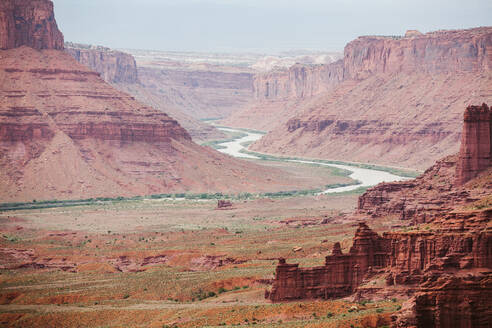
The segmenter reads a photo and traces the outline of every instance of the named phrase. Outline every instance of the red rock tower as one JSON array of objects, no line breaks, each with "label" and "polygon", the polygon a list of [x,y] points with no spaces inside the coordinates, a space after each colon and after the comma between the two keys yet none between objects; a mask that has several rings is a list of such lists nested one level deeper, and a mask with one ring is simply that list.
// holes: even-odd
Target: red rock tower
[{"label": "red rock tower", "polygon": [[468,106],[464,114],[464,122],[459,160],[457,165],[456,178],[456,184],[461,185],[478,175],[478,174],[492,165],[492,111],[485,103],[480,106]]},{"label": "red rock tower", "polygon": [[64,48],[64,40],[63,35],[59,30],[55,20],[52,1],[48,0],[0,0],[0,49],[10,49],[22,46],[28,46],[35,49],[56,49],[60,50]]}]

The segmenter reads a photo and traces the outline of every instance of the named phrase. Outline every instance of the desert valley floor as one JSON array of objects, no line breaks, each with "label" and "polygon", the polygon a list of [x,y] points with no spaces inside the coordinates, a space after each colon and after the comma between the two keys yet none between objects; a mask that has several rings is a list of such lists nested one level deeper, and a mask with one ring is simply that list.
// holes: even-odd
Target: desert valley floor
[{"label": "desert valley floor", "polygon": [[[318,9],[328,5],[321,1],[301,0],[286,30],[271,19],[283,18],[292,1],[121,1],[0,0],[0,327],[126,327],[185,328],[201,327],[416,328],[492,328],[492,107],[492,26],[479,26],[492,7],[480,2],[439,6],[437,16],[414,3],[380,1],[385,9],[375,11],[377,1],[358,6],[354,1],[339,1],[337,10],[350,3],[349,15],[338,22]],[[239,16],[255,15],[243,22],[209,9],[217,2],[227,8],[248,3]],[[215,39],[223,33],[231,33],[231,43],[251,40],[250,48],[233,49]],[[304,27],[335,23],[337,28],[316,28],[316,33],[301,34]],[[207,28],[225,18],[228,26],[213,34]],[[393,19],[375,19],[389,8],[396,8]],[[133,9],[121,30],[116,23],[129,8]],[[312,38],[321,37],[309,51],[300,47]],[[191,26],[198,42],[190,42],[184,31]],[[288,33],[281,38],[263,40],[270,32]],[[415,6],[419,15],[406,20],[399,16],[408,16]],[[452,9],[465,21],[445,16]],[[286,50],[274,50],[284,36]],[[200,41],[212,52],[197,52]],[[171,15],[176,26],[162,28]],[[186,2],[185,14],[173,11]],[[357,10],[363,14],[362,21],[351,14]],[[259,23],[263,16],[268,20],[266,29]],[[241,32],[236,35],[231,27],[237,24]],[[259,10],[266,3],[276,4]]]},{"label": "desert valley floor", "polygon": [[[310,192],[305,195],[283,195],[272,193],[271,197],[248,197],[240,194],[236,195],[230,208],[218,209],[215,197],[198,195],[197,199],[149,197],[145,199],[98,201],[81,206],[63,206],[73,204],[59,204],[51,208],[7,211],[0,214],[2,232],[1,249],[1,322],[6,323],[16,318],[19,326],[64,326],[68,327],[91,326],[98,327],[127,325],[147,327],[187,327],[255,324],[260,327],[336,327],[363,324],[367,327],[376,327],[389,322],[389,314],[401,306],[402,298],[390,295],[374,302],[357,302],[353,300],[295,302],[284,304],[271,304],[265,300],[265,289],[272,283],[277,257],[286,257],[305,266],[319,265],[334,242],[341,242],[344,249],[350,246],[356,224],[346,216],[355,208],[358,193],[350,192],[324,195]],[[312,187],[350,182],[349,178],[335,174],[346,173],[320,166],[279,161],[259,161],[266,165],[279,167],[295,175],[302,175]],[[398,223],[389,221],[375,221],[372,226],[383,231]],[[375,278],[371,285],[382,284]]]}]

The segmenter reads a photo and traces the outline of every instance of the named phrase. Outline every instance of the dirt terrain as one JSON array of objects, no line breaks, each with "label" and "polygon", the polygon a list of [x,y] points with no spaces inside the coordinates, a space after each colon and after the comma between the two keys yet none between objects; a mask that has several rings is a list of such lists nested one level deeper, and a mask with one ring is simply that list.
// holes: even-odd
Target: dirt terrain
[{"label": "dirt terrain", "polygon": [[[348,327],[352,324],[369,323],[368,328],[389,320],[389,313],[397,308],[401,300],[385,300],[361,305],[347,301],[270,304],[264,299],[264,290],[271,281],[277,256],[297,257],[305,266],[318,264],[336,240],[347,249],[355,227],[344,215],[355,207],[356,195],[341,195],[240,201],[234,201],[232,210],[216,210],[216,200],[199,201],[171,200],[143,201],[124,201],[101,205],[7,212],[0,214],[1,229],[0,250],[0,323],[8,327],[81,326],[118,326],[130,324],[136,327],[185,327],[230,325],[254,323],[263,327]],[[382,229],[388,228],[389,221],[378,225]]]}]

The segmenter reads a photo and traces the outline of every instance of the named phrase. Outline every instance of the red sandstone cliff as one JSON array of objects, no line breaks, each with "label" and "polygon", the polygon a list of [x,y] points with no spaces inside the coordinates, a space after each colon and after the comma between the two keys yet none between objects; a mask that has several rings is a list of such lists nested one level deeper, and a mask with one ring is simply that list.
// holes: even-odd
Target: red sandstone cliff
[{"label": "red sandstone cliff", "polygon": [[401,37],[363,36],[347,44],[344,53],[344,79],[364,79],[378,73],[386,74],[424,72],[434,74],[444,72],[467,72],[490,71],[492,67],[492,34],[490,26],[466,30],[437,31],[419,35],[412,35]]},{"label": "red sandstone cliff", "polygon": [[63,35],[58,29],[55,19],[53,9],[53,3],[49,0],[2,0],[0,3],[0,49],[10,49],[25,45],[37,49],[63,49],[64,46]]},{"label": "red sandstone cliff", "polygon": [[464,125],[463,129],[460,156],[457,167],[456,178],[456,184],[461,185],[473,178],[492,165],[492,111],[485,103],[481,106],[471,106],[466,109],[464,116]]},{"label": "red sandstone cliff", "polygon": [[274,71],[256,75],[254,79],[254,95],[257,100],[271,100],[294,99],[306,99],[328,90],[341,81],[343,78],[342,60],[336,63],[328,65],[316,65],[312,66],[299,64],[294,65],[285,70],[274,70]]},{"label": "red sandstone cliff", "polygon": [[235,112],[229,117],[222,121],[226,125],[242,127],[248,127],[267,131],[295,114],[297,105],[301,102],[308,100],[315,96],[326,92],[332,89],[343,80],[343,61],[340,60],[335,63],[329,64],[312,65],[296,64],[287,69],[279,69],[268,72],[256,74],[253,82],[254,102],[250,104],[242,109]]},{"label": "red sandstone cliff", "polygon": [[292,188],[298,181],[285,176],[283,172],[266,168],[231,158],[207,147],[201,147],[192,142],[189,134],[173,119],[164,113],[141,104],[132,97],[115,89],[101,79],[97,73],[78,63],[69,55],[62,51],[52,50],[39,51],[26,47],[0,51],[0,143],[0,198],[4,201],[42,199],[62,199],[85,198],[97,196],[124,196],[160,193],[174,191],[192,191],[196,192],[278,190]]},{"label": "red sandstone cliff", "polygon": [[70,43],[65,43],[65,51],[71,55],[80,63],[90,68],[99,73],[104,80],[109,83],[138,83],[138,76],[136,63],[134,58],[129,54],[119,51],[112,50],[108,48],[97,46],[92,46]]},{"label": "red sandstone cliff", "polygon": [[[279,102],[279,107],[289,109],[282,112],[283,117],[288,117],[266,136],[252,146],[253,150],[275,154],[300,155],[311,157],[377,163],[425,169],[439,158],[457,152],[461,133],[462,108],[472,102],[491,102],[492,69],[492,27],[484,27],[466,30],[433,32],[422,35],[399,38],[383,37],[362,37],[351,42],[346,46],[343,62],[343,80],[331,90],[291,106]],[[255,115],[258,111],[253,110],[248,114]]]},{"label": "red sandstone cliff", "polygon": [[[199,121],[188,115],[178,108],[174,107],[173,103],[169,98],[162,96],[158,90],[162,90],[167,89],[161,81],[155,82],[146,74],[142,74],[143,79],[139,82],[137,66],[135,59],[132,55],[122,52],[103,47],[70,43],[65,43],[65,50],[80,63],[99,73],[104,80],[120,90],[132,95],[138,100],[145,104],[168,114],[177,120],[190,134],[195,141],[211,139],[218,139],[224,136],[221,132],[212,126]],[[166,79],[159,74],[158,75],[162,79]]]},{"label": "red sandstone cliff", "polygon": [[[280,260],[272,288],[265,296],[274,302],[306,298],[333,298],[361,292],[358,288],[362,281],[370,279],[375,274],[384,274],[388,288],[395,286],[414,296],[394,318],[393,327],[489,327],[492,318],[490,296],[492,289],[492,232],[490,228],[492,217],[492,164],[490,160],[490,142],[483,147],[483,134],[490,140],[490,126],[482,123],[491,121],[481,119],[490,109],[485,105],[467,107],[464,117],[465,134],[459,155],[446,158],[438,162],[419,177],[411,181],[380,184],[359,197],[358,210],[353,216],[389,219],[392,215],[410,224],[405,231],[391,231],[378,235],[364,223],[360,223],[353,240],[353,245],[348,254],[342,254],[340,244],[336,243],[324,266],[312,268],[298,268],[298,264],[286,264],[285,259]],[[482,163],[480,170],[474,172],[465,183],[455,184],[456,179],[470,172],[468,162]]]},{"label": "red sandstone cliff", "polygon": [[[102,196],[119,196],[144,195],[174,191],[192,191],[197,192],[279,190],[292,188],[300,180],[290,178],[279,170],[266,168],[232,158],[207,147],[201,147],[192,142],[190,135],[177,122],[165,113],[143,105],[127,94],[118,91],[102,80],[98,73],[75,61],[69,54],[56,49],[63,46],[62,39],[50,39],[55,26],[51,1],[12,1],[2,2],[4,15],[11,4],[19,20],[27,24],[16,29],[14,47],[20,39],[29,41],[33,47],[50,49],[34,49],[25,45],[16,48],[0,51],[0,164],[0,201],[29,201],[33,199],[69,199]],[[13,25],[9,25],[8,33],[2,35],[10,35]]]}]

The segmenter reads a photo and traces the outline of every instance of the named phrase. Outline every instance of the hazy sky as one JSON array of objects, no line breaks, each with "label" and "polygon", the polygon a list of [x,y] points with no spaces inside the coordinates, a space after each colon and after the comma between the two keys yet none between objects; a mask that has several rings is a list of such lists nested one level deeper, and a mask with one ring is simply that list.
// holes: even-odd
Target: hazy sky
[{"label": "hazy sky", "polygon": [[403,34],[408,29],[416,29],[425,32],[441,29],[456,29],[490,25],[492,12],[492,1],[488,0],[282,0],[54,0],[57,21],[67,41],[103,45],[115,48],[128,48],[185,51],[261,51],[266,52],[301,49],[341,51],[346,43],[360,35],[380,34],[385,35]]}]

